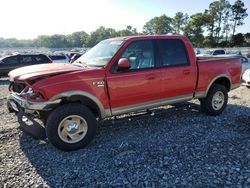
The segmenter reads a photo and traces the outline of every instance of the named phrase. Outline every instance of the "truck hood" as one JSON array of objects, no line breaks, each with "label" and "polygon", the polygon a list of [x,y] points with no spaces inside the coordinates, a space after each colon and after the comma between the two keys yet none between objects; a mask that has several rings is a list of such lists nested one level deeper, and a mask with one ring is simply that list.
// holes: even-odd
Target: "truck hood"
[{"label": "truck hood", "polygon": [[18,80],[29,80],[34,79],[40,77],[55,75],[77,71],[83,70],[83,68],[78,66],[67,63],[52,63],[48,64],[45,64],[35,65],[23,67],[13,70],[9,73],[9,76],[11,81]]}]

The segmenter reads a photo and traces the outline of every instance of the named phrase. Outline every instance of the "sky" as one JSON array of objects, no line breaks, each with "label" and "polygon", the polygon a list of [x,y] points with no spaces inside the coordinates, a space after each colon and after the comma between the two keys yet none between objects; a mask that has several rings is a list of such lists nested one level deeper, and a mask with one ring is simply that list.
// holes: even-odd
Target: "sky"
[{"label": "sky", "polygon": [[[202,12],[209,7],[209,4],[215,0],[2,0],[0,3],[1,8],[0,13],[0,37],[6,38],[29,39],[35,39],[38,35],[69,34],[78,31],[84,31],[89,33],[101,26],[117,29],[126,29],[127,25],[131,25],[133,28],[137,28],[138,31],[142,31],[143,25],[152,18],[164,14],[170,17],[174,16],[176,12],[182,12],[191,15],[195,13]],[[250,0],[243,0],[249,16],[245,20],[245,25],[238,28],[236,31],[245,33],[250,31]],[[236,0],[229,0],[232,5]]]}]

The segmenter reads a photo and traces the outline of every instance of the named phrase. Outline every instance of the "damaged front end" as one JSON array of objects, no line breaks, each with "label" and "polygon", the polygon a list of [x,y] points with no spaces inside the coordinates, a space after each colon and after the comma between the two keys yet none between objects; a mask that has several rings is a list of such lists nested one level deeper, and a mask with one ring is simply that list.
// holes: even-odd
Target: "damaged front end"
[{"label": "damaged front end", "polygon": [[53,101],[46,100],[46,98],[42,92],[33,89],[29,82],[21,81],[11,81],[9,87],[10,94],[7,99],[7,107],[10,112],[15,112],[17,116],[21,129],[23,130],[37,139],[42,139],[46,138],[46,134],[44,128],[48,114],[53,108],[61,102],[61,99]]}]

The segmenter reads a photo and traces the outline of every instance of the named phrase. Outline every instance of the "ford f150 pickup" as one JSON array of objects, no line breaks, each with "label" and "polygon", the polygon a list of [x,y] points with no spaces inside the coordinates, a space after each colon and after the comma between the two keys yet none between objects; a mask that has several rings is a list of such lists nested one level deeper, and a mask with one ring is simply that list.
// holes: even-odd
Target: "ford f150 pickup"
[{"label": "ford f150 pickup", "polygon": [[227,57],[196,57],[191,43],[185,36],[132,36],[109,39],[102,41],[78,59],[72,64],[57,64],[37,65],[25,67],[14,70],[9,73],[10,81],[9,89],[10,93],[7,104],[10,111],[15,111],[30,115],[35,115],[44,122],[43,128],[49,141],[56,147],[63,150],[73,150],[85,147],[93,138],[97,129],[97,122],[106,118],[137,111],[148,110],[155,107],[186,101],[193,99],[199,99],[201,104],[201,111],[210,115],[220,115],[227,105],[229,91],[241,85],[241,58]]}]

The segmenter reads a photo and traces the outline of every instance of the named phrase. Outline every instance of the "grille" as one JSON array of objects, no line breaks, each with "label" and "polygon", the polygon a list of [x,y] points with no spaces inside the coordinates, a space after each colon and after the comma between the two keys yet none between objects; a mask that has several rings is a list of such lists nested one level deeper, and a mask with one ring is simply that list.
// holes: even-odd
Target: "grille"
[{"label": "grille", "polygon": [[26,86],[24,83],[18,83],[12,82],[11,85],[11,90],[17,93],[21,93],[24,89]]}]

